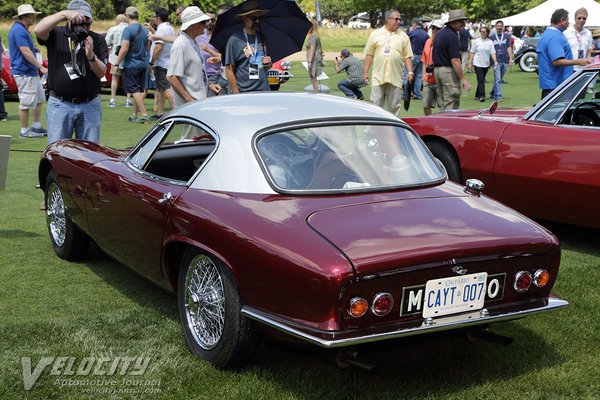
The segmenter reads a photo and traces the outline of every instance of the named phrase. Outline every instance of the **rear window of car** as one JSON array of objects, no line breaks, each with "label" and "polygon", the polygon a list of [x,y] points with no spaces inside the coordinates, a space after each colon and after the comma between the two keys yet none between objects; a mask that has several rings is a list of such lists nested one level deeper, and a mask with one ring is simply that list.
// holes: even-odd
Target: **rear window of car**
[{"label": "rear window of car", "polygon": [[411,131],[400,126],[386,125],[330,125],[301,128],[272,133],[259,137],[256,143],[256,149],[264,169],[272,185],[277,189],[285,191],[325,192],[330,191],[364,191],[398,187],[425,185],[444,178],[445,174],[432,157],[419,137]]}]

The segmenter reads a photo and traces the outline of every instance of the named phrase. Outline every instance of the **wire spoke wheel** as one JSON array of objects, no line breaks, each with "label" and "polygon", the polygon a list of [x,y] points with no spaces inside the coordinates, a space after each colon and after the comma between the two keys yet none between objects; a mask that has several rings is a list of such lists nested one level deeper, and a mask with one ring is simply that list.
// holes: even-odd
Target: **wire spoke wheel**
[{"label": "wire spoke wheel", "polygon": [[218,344],[223,334],[225,321],[225,296],[223,283],[217,267],[209,257],[199,254],[193,258],[189,266],[185,282],[184,302],[186,322],[196,342],[202,349],[211,350]]},{"label": "wire spoke wheel", "polygon": [[47,192],[46,216],[48,227],[53,240],[59,247],[64,245],[66,234],[66,216],[64,202],[59,188],[56,183],[51,183]]}]

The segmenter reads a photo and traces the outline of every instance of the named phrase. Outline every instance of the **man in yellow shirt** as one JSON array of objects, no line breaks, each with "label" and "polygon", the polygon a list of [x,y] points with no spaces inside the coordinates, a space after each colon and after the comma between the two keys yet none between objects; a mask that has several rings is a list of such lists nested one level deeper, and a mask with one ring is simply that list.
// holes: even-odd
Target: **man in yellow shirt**
[{"label": "man in yellow shirt", "polygon": [[401,19],[399,10],[392,10],[385,13],[385,25],[381,28],[374,30],[369,37],[364,50],[365,55],[364,74],[365,81],[369,81],[369,70],[373,64],[373,70],[371,81],[371,103],[383,107],[387,99],[387,110],[397,115],[399,111],[402,94],[402,85],[403,63],[408,71],[408,79],[411,83],[414,78],[412,62],[413,55],[409,38],[407,34],[399,29]]}]

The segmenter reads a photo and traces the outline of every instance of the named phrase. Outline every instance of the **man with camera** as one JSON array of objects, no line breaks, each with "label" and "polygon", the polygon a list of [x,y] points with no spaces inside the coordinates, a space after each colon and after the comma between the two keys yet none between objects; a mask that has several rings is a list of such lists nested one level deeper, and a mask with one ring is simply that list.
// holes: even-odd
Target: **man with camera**
[{"label": "man with camera", "polygon": [[360,89],[368,83],[364,79],[363,74],[364,68],[359,59],[352,55],[348,49],[343,49],[340,54],[342,61],[339,61],[338,57],[335,58],[335,64],[336,74],[346,70],[347,78],[340,81],[337,86],[346,96],[355,99],[364,100],[364,96]]},{"label": "man with camera", "polygon": [[[95,142],[99,142],[102,111],[100,97],[100,79],[105,75],[107,68],[108,49],[105,40],[98,34],[89,29],[93,21],[91,8],[85,0],[73,0],[68,4],[67,9],[46,17],[40,21],[35,30],[39,43],[46,46],[48,50],[48,85],[50,92],[47,109],[48,135],[48,142],[51,143],[57,140],[71,138],[74,131],[76,138]],[[66,22],[66,26],[58,26],[61,22]]]}]

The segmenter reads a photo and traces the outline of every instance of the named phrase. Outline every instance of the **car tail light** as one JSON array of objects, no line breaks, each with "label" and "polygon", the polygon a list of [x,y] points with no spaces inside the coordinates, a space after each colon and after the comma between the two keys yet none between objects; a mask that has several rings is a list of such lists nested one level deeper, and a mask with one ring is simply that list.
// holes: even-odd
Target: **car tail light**
[{"label": "car tail light", "polygon": [[534,284],[538,287],[544,287],[548,282],[550,278],[549,272],[547,270],[539,269],[534,273],[533,280]]},{"label": "car tail light", "polygon": [[378,316],[385,316],[391,311],[394,304],[394,300],[391,294],[382,292],[375,295],[373,299],[373,303],[372,304],[371,309],[374,314]]},{"label": "car tail light", "polygon": [[515,275],[514,288],[515,290],[520,293],[526,292],[530,287],[532,283],[532,276],[530,272],[526,271],[520,271]]},{"label": "car tail light", "polygon": [[350,300],[348,308],[348,312],[352,317],[356,318],[360,318],[365,314],[368,309],[368,302],[364,299],[359,297],[355,297]]}]

